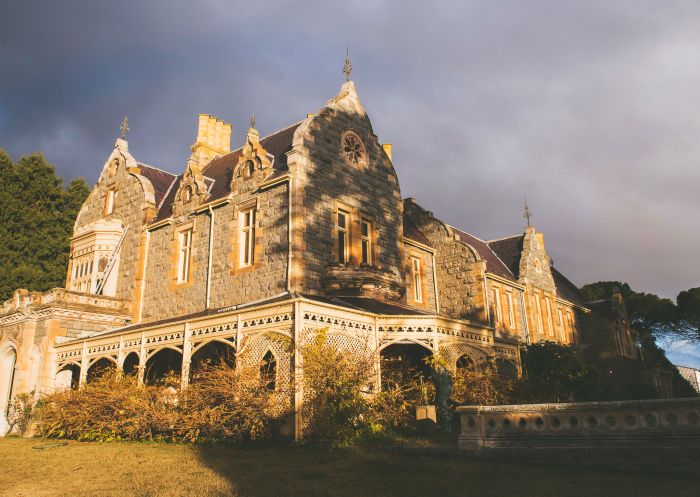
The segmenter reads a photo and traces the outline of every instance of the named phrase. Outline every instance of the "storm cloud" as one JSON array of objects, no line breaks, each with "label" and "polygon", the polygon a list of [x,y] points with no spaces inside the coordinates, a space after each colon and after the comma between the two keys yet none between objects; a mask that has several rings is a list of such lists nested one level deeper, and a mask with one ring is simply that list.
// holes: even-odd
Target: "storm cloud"
[{"label": "storm cloud", "polygon": [[556,266],[577,284],[614,279],[628,282],[634,289],[674,297],[681,290],[700,285],[700,201],[700,60],[700,3],[693,1],[487,1],[425,2],[293,1],[103,2],[4,1],[0,18],[0,145],[15,156],[41,149],[64,178],[83,176],[93,183],[112,147],[123,115],[130,116],[129,145],[138,160],[175,172],[182,171],[196,133],[196,113],[210,113],[234,124],[233,146],[241,145],[251,112],[264,135],[317,111],[340,88],[345,47],[349,44],[357,88],[381,141],[394,143],[394,158],[404,197],[412,196],[445,220],[486,240],[523,231],[522,205],[526,196]]}]

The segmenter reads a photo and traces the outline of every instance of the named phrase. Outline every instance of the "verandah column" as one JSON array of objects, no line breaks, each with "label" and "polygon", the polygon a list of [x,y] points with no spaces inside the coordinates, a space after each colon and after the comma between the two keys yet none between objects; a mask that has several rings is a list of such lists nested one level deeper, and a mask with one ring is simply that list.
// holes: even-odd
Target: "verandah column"
[{"label": "verandah column", "polygon": [[191,355],[192,347],[190,339],[190,323],[186,322],[184,326],[183,341],[181,376],[181,388],[183,389],[187,388],[189,382],[191,362]]},{"label": "verandah column", "polygon": [[83,345],[81,361],[81,366],[79,380],[79,387],[85,384],[87,377],[88,363],[88,359],[87,355],[88,351],[87,342],[83,340]]},{"label": "verandah column", "polygon": [[299,300],[294,302],[294,312],[293,347],[294,351],[293,355],[294,369],[293,379],[294,399],[294,435],[295,441],[299,441],[303,436],[303,417],[302,413],[303,407],[303,359],[301,354],[301,350],[303,337],[303,302]]},{"label": "verandah column", "polygon": [[145,371],[147,357],[146,356],[146,351],[145,332],[142,332],[141,337],[140,352],[139,356],[138,377],[138,383],[143,385],[144,381]]}]

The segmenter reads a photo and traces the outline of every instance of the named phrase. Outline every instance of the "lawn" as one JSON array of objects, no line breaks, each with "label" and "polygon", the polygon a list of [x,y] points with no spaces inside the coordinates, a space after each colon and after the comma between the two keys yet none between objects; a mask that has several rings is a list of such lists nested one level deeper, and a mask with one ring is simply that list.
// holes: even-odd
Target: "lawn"
[{"label": "lawn", "polygon": [[479,461],[457,456],[427,455],[365,450],[329,450],[306,447],[258,448],[202,447],[179,445],[129,443],[85,443],[9,438],[0,440],[0,496],[47,496],[248,496],[253,497],[374,496],[458,496],[462,497],[477,496],[592,496],[596,497],[619,496],[651,497],[699,496],[700,477],[528,465]]}]

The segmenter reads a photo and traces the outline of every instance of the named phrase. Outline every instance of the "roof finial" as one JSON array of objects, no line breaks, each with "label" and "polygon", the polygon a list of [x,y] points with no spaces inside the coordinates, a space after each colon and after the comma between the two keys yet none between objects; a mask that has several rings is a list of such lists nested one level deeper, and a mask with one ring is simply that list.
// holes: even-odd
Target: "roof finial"
[{"label": "roof finial", "polygon": [[121,139],[125,141],[126,134],[129,130],[128,123],[128,117],[125,116],[122,121],[120,127],[121,135]]},{"label": "roof finial", "polygon": [[254,113],[251,114],[250,123],[250,128],[255,128],[256,121]]},{"label": "roof finial", "polygon": [[532,214],[527,202],[526,197],[525,199],[525,204],[524,213],[523,217],[525,218],[527,223],[527,227],[531,227],[531,220]]},{"label": "roof finial", "polygon": [[346,50],[346,56],[344,65],[343,69],[343,73],[344,73],[346,78],[346,82],[350,81],[350,77],[352,70],[352,66],[349,55],[349,47],[347,47]]}]

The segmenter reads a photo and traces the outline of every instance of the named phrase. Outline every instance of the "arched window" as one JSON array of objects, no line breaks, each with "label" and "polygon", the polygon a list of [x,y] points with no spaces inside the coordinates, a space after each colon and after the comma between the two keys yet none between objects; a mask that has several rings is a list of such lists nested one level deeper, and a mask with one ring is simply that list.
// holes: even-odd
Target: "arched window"
[{"label": "arched window", "polygon": [[469,355],[465,354],[460,357],[457,361],[456,365],[457,369],[475,369],[475,363],[474,361]]},{"label": "arched window", "polygon": [[260,366],[260,373],[261,383],[269,390],[275,390],[276,386],[277,360],[272,351],[268,350],[262,359]]},{"label": "arched window", "polygon": [[192,194],[193,194],[191,186],[186,186],[183,191],[182,198],[185,203],[189,202],[192,198]]}]

